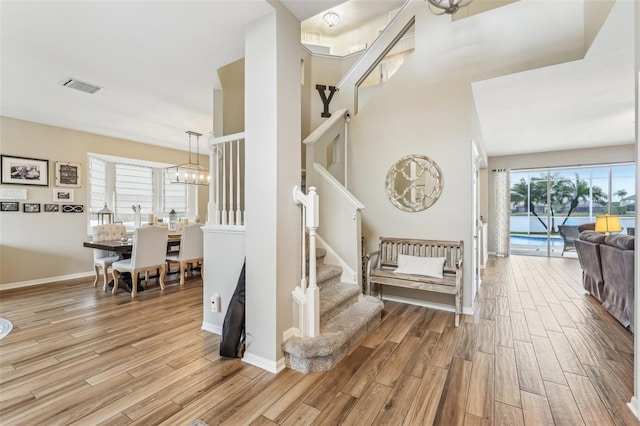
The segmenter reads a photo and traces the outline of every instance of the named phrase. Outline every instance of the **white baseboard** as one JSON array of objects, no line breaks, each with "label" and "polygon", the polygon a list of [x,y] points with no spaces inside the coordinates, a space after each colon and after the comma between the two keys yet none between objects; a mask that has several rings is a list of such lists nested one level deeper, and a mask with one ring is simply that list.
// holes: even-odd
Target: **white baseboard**
[{"label": "white baseboard", "polygon": [[[383,294],[382,299],[396,302],[414,305],[439,310],[451,312],[455,312],[455,307],[450,305],[431,302],[398,296],[389,296]],[[463,307],[463,314],[469,315],[473,315],[473,308]]]},{"label": "white baseboard", "polygon": [[627,403],[628,408],[629,408],[635,417],[640,419],[638,408],[638,399],[634,396],[633,395],[629,403]]},{"label": "white baseboard", "polygon": [[245,351],[242,359],[243,361],[267,371],[276,374],[283,370],[286,367],[284,357],[275,362]]},{"label": "white baseboard", "polygon": [[216,324],[205,322],[203,322],[201,329],[215,334],[220,335],[222,334],[222,326]]},{"label": "white baseboard", "polygon": [[[0,284],[0,291],[5,290],[27,287],[62,281],[70,280],[95,276],[95,271],[89,272],[84,272],[73,274],[45,278],[12,283]],[[102,287],[101,283],[99,287]]]},{"label": "white baseboard", "polygon": [[285,341],[291,337],[300,337],[301,333],[299,329],[295,327],[292,327],[288,329],[283,333],[283,341]]}]

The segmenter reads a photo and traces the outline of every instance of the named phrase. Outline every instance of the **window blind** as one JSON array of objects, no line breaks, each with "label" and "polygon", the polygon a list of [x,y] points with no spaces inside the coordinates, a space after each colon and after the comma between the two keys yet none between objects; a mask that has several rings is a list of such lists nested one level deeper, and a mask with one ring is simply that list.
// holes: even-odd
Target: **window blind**
[{"label": "window blind", "polygon": [[91,156],[89,158],[89,176],[90,194],[89,207],[91,212],[96,212],[102,209],[106,202],[106,161],[97,157]]},{"label": "window blind", "polygon": [[121,220],[126,221],[133,220],[134,216],[133,205],[141,205],[141,214],[148,214],[153,212],[153,169],[149,167],[127,164],[115,163],[115,204],[114,209],[117,217]]},{"label": "window blind", "polygon": [[180,215],[186,214],[187,208],[187,185],[183,184],[171,184],[169,180],[168,174],[163,171],[162,175],[164,180],[163,184],[164,191],[163,204],[162,208],[164,212],[169,212],[173,209]]}]

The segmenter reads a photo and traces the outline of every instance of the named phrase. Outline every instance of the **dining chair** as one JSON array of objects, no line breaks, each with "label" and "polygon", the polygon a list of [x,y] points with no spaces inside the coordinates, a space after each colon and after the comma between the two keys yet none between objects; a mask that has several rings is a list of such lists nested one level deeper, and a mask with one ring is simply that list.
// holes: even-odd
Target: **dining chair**
[{"label": "dining chair", "polygon": [[203,274],[203,233],[201,224],[194,223],[194,224],[183,226],[182,231],[179,250],[178,253],[167,253],[166,260],[169,267],[173,263],[178,263],[180,270],[180,285],[184,284],[186,266],[189,265],[189,270],[192,274],[192,268],[199,263],[201,264],[201,277]]},{"label": "dining chair", "polygon": [[131,297],[137,297],[138,274],[141,272],[147,272],[150,270],[159,270],[158,279],[161,289],[164,289],[164,278],[166,273],[165,264],[165,259],[168,236],[168,232],[167,228],[155,226],[145,226],[135,230],[133,241],[133,245],[131,258],[118,261],[112,264],[112,272],[114,280],[113,294],[117,293],[120,274],[127,272],[131,274],[132,282]]},{"label": "dining chair", "polygon": [[[103,290],[106,290],[108,281],[108,270],[114,262],[118,261],[120,257],[117,253],[111,251],[99,249],[93,249],[95,275],[94,286],[96,288],[100,273],[102,269],[103,277]],[[126,227],[121,224],[104,224],[102,225],[94,226],[92,229],[92,240],[96,242],[105,241],[119,240],[122,236],[126,234]]]}]

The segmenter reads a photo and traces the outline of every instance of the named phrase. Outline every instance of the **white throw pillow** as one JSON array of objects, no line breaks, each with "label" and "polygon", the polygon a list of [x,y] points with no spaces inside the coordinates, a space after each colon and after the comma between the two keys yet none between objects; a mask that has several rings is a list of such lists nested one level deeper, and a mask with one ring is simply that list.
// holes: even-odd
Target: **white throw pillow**
[{"label": "white throw pillow", "polygon": [[398,267],[394,272],[399,273],[421,275],[439,278],[443,278],[443,269],[446,258],[442,257],[426,257],[403,255],[398,255]]}]

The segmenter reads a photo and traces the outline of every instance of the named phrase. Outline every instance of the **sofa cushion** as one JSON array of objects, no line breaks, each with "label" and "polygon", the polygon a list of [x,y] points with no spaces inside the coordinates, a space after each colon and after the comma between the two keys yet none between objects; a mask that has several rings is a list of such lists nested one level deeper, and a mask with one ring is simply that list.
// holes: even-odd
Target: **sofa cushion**
[{"label": "sofa cushion", "polygon": [[605,244],[614,247],[624,250],[634,250],[635,244],[635,237],[626,235],[608,235],[605,239]]},{"label": "sofa cushion", "polygon": [[597,244],[604,244],[606,236],[602,233],[588,230],[584,231],[579,234],[579,239]]}]

